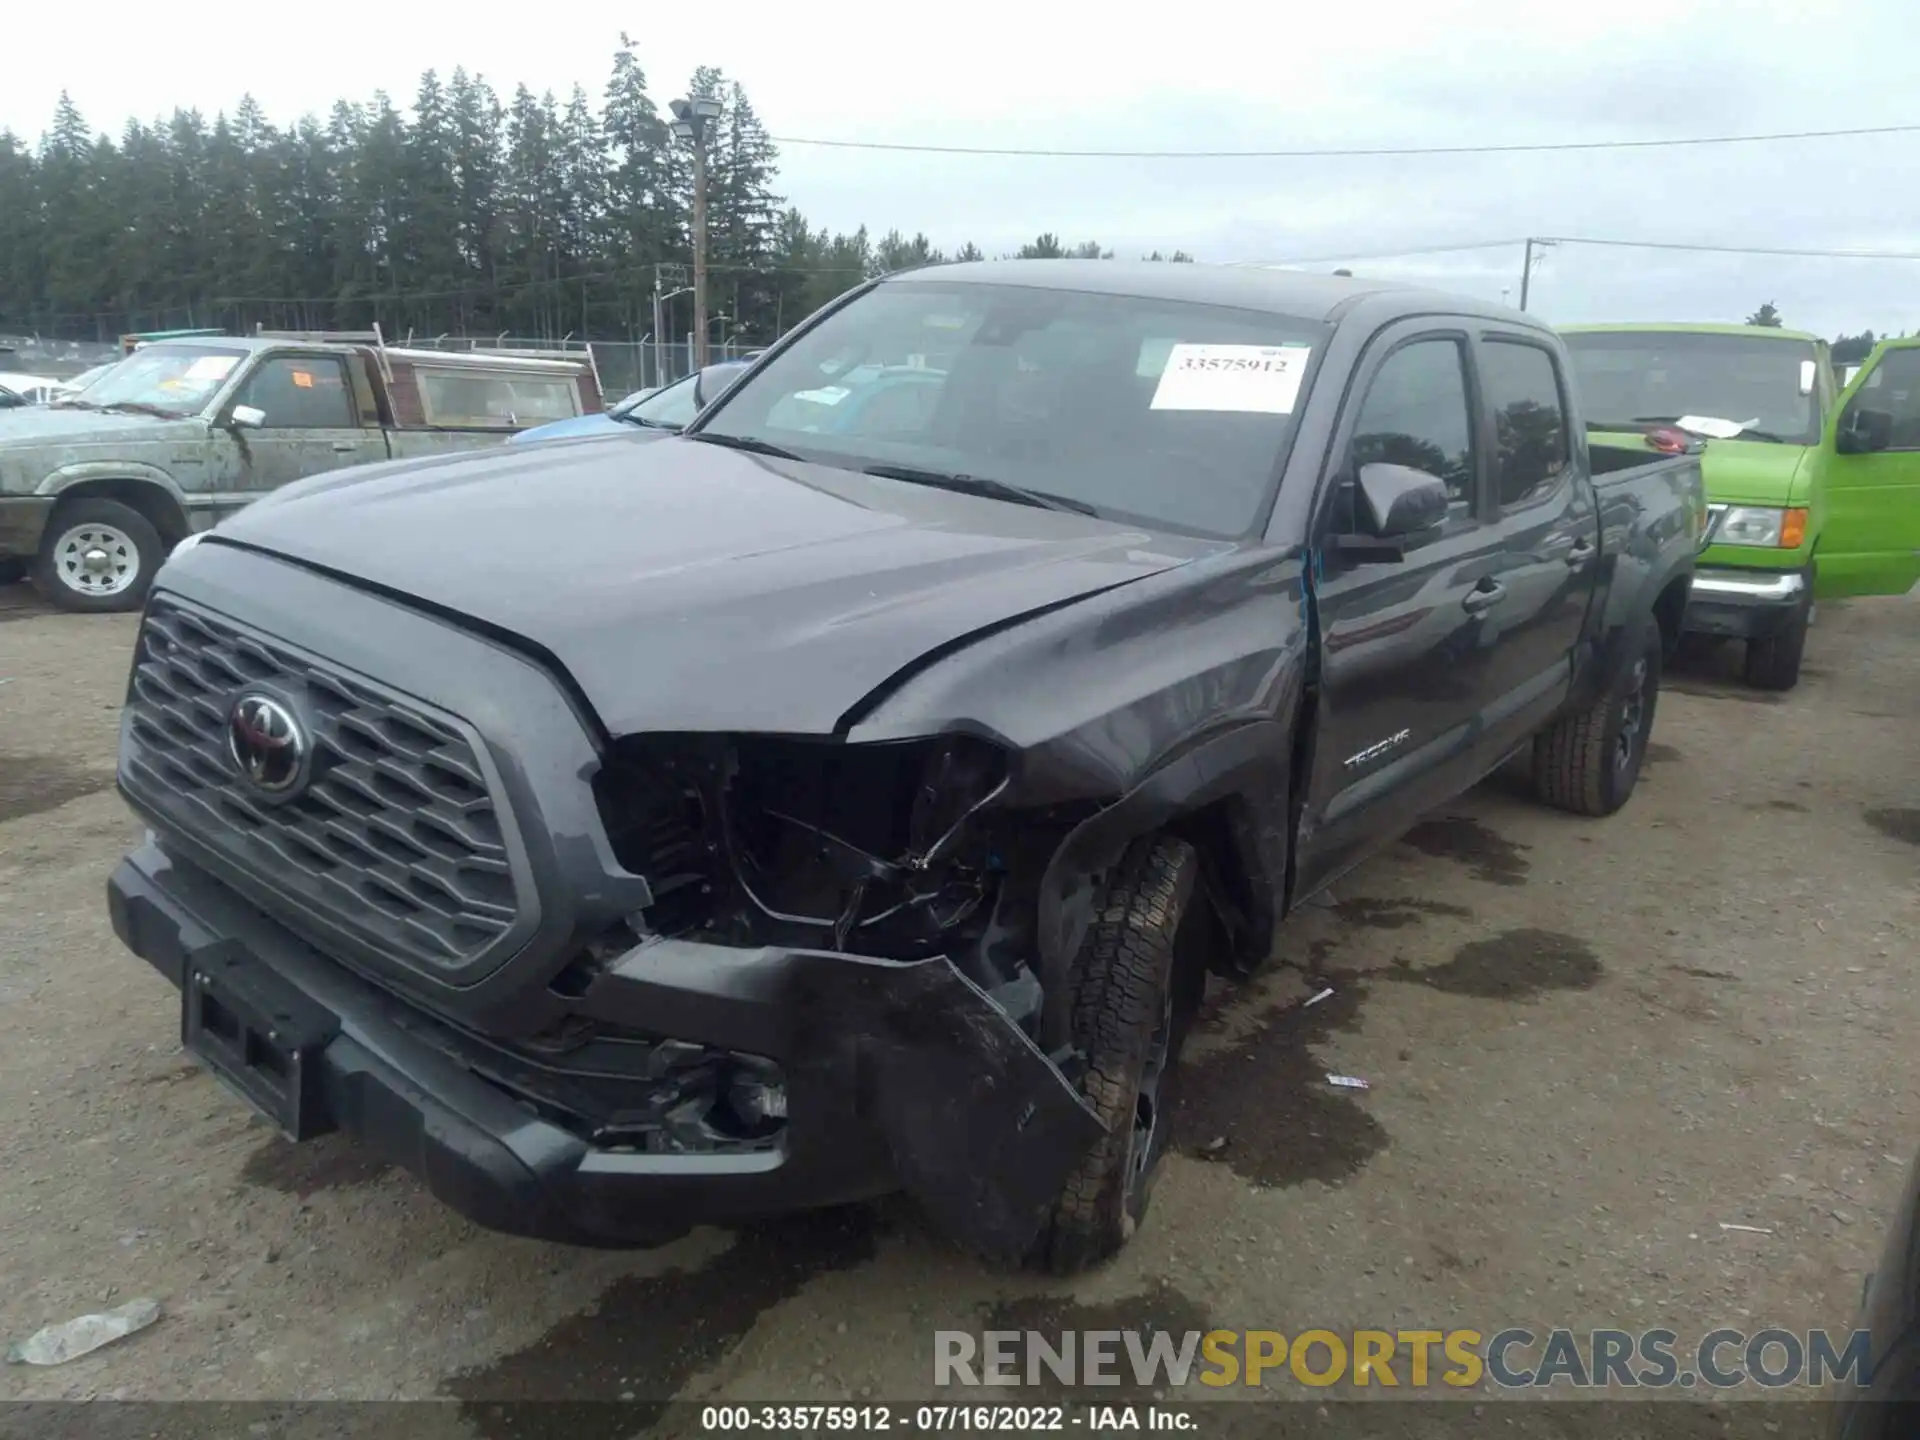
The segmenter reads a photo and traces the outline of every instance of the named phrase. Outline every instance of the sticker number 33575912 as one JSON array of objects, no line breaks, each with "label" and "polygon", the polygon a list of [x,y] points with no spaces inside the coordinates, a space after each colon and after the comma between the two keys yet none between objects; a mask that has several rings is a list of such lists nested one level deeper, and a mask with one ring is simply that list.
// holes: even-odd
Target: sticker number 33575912
[{"label": "sticker number 33575912", "polygon": [[1305,345],[1175,344],[1170,351],[1149,408],[1164,410],[1291,414],[1296,403],[1311,348]]}]

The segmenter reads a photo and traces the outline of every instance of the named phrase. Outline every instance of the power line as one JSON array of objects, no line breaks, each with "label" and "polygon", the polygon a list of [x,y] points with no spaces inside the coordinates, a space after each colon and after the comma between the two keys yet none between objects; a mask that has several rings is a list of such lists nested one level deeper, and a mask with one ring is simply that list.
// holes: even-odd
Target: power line
[{"label": "power line", "polygon": [[[502,283],[482,282],[445,290],[394,290],[325,296],[214,295],[207,303],[216,304],[352,305],[377,301],[418,301],[455,298],[473,295],[497,296],[545,287],[568,286],[587,282],[624,278],[649,279],[650,266],[637,264],[623,268],[607,269]],[[867,274],[865,268],[856,266],[826,266],[758,265],[711,262],[709,270],[756,275]]]},{"label": "power line", "polygon": [[1920,124],[1897,125],[1712,136],[1474,145],[1311,148],[1244,150],[1148,150],[1070,149],[945,145],[785,136],[771,137],[776,144],[867,151],[1006,157],[1099,159],[1270,159],[1396,157],[1568,152],[1695,147],[1920,133]]},{"label": "power line", "polygon": [[[1920,252],[1720,245],[1701,243],[1550,235],[1533,237],[1536,242],[1618,248],[1632,248],[1679,252],[1894,261],[1920,261]],[[1242,267],[1272,267],[1390,260],[1399,258],[1522,246],[1526,237],[1516,238],[1435,245],[1371,253],[1339,252],[1310,257],[1230,263]]]},{"label": "power line", "polygon": [[1910,261],[1920,260],[1920,252],[1906,252],[1805,248],[1734,246],[1694,243],[1548,236],[1535,237],[1557,243],[1688,252],[1822,258]]},{"label": "power line", "polygon": [[1441,244],[1365,254],[1348,252],[1290,259],[1228,262],[1233,266],[1244,268],[1275,267],[1346,262],[1360,262],[1518,246],[1525,244],[1525,236],[1501,239]]},{"label": "power line", "polygon": [[[591,281],[643,276],[644,270],[640,267],[595,271],[501,284],[482,283],[441,291],[385,291],[359,295],[281,296],[215,296],[204,302],[213,306],[256,304],[299,306],[356,305],[382,301],[413,302],[471,296],[498,297],[540,287],[569,286]],[[1720,245],[1701,243],[1571,236],[1534,236],[1534,240],[1563,244],[1676,252],[1920,262],[1920,252]],[[1224,262],[1236,268],[1283,267],[1376,261],[1522,246],[1527,237],[1475,240],[1363,253],[1350,251],[1284,259]],[[735,263],[715,264],[709,268],[744,274],[831,274],[865,276],[870,272],[858,266],[757,266]],[[95,319],[100,315],[122,312],[59,312],[40,318],[54,321]],[[182,308],[189,302],[180,302],[171,308]]]}]

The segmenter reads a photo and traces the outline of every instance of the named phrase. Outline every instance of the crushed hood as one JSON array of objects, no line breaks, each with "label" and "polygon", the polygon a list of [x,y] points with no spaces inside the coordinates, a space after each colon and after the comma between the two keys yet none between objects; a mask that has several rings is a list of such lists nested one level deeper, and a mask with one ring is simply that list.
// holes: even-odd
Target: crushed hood
[{"label": "crushed hood", "polygon": [[474,619],[546,650],[574,680],[611,734],[692,729],[828,735],[855,705],[920,658],[980,631],[1229,548],[1227,542],[1198,540],[807,464],[759,457],[676,436],[640,445],[612,436],[484,451],[422,464],[379,466],[296,498],[245,509],[210,536],[276,554]]}]

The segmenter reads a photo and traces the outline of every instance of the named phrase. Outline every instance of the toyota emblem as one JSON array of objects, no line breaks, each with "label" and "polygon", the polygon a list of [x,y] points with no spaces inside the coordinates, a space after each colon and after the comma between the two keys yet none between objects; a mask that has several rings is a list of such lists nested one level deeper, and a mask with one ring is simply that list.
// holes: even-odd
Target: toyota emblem
[{"label": "toyota emblem", "polygon": [[233,704],[228,721],[228,751],[241,773],[254,788],[269,794],[282,794],[294,788],[301,779],[309,746],[307,736],[289,708],[277,700],[258,694],[244,694]]}]

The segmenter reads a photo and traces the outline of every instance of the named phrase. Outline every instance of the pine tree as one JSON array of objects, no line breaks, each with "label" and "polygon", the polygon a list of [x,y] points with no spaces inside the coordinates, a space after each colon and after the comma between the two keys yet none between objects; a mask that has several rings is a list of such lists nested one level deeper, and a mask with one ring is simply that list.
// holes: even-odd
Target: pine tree
[{"label": "pine tree", "polygon": [[646,80],[630,38],[623,31],[603,100],[601,127],[608,154],[601,241],[604,255],[623,274],[618,293],[629,313],[628,328],[633,333],[635,311],[647,314],[638,324],[651,330],[650,300],[656,264],[678,253],[676,241],[687,225],[672,183],[668,130],[646,88]]},{"label": "pine tree", "polygon": [[874,273],[881,274],[944,263],[943,253],[933,247],[924,233],[918,233],[909,241],[896,229],[891,231],[874,247]]},{"label": "pine tree", "polygon": [[[623,34],[598,104],[576,86],[562,103],[519,87],[506,107],[484,76],[426,71],[405,111],[380,92],[278,126],[250,94],[210,121],[193,108],[125,126],[117,140],[95,135],[65,94],[35,145],[0,131],[0,327],[106,340],[125,330],[207,325],[361,329],[377,321],[390,333],[637,336],[651,331],[655,265],[690,262],[691,149],[671,138],[630,38]],[[730,316],[725,333],[766,342],[865,279],[945,259],[925,233],[817,230],[777,193],[778,151],[742,87],[711,66],[693,74],[688,93],[720,104],[708,137],[710,312]],[[1020,248],[1021,256],[1112,256],[1094,241],[1070,247],[1048,232]],[[666,328],[684,332],[684,301]],[[983,258],[970,241],[953,258]]]},{"label": "pine tree", "polygon": [[443,298],[424,302],[407,316],[410,322],[430,329],[450,307],[459,316],[460,290],[470,279],[459,243],[459,194],[455,168],[458,140],[450,95],[434,70],[426,71],[417,87],[410,121],[402,141],[405,211],[396,246],[395,278],[400,287]]},{"label": "pine tree", "polygon": [[471,76],[458,67],[451,76],[448,93],[456,219],[454,234],[464,276],[472,291],[457,298],[448,310],[457,320],[448,328],[492,330],[498,325],[498,305],[491,289],[500,279],[500,251],[503,235],[500,210],[503,164],[503,107],[483,76]]}]

